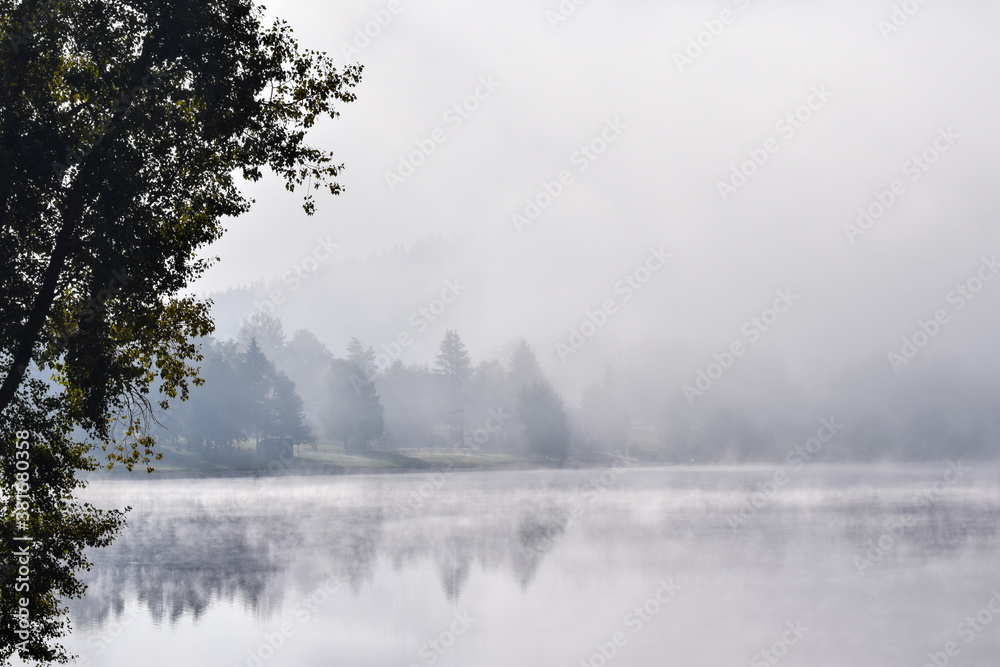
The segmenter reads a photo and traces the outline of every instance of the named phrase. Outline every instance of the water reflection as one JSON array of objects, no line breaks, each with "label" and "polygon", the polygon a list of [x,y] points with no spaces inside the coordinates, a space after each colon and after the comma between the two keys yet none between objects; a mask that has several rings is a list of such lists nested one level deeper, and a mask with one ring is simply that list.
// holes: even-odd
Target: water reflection
[{"label": "water reflection", "polygon": [[[258,615],[267,615],[280,605],[291,578],[305,585],[324,573],[341,575],[356,593],[371,578],[375,560],[382,555],[398,570],[425,559],[434,562],[446,599],[458,601],[473,567],[509,570],[524,591],[530,586],[541,564],[575,520],[591,540],[624,546],[645,539],[686,539],[696,530],[704,547],[715,541],[738,544],[756,554],[758,566],[767,567],[767,554],[784,554],[813,533],[819,541],[844,542],[859,555],[888,533],[900,547],[884,558],[927,558],[962,549],[995,545],[999,527],[994,497],[961,489],[939,502],[921,507],[914,500],[918,493],[908,486],[840,487],[846,479],[822,479],[830,486],[786,491],[777,503],[752,517],[748,525],[731,528],[723,520],[755,473],[723,475],[729,489],[700,488],[677,472],[633,471],[633,478],[582,503],[581,473],[566,475],[544,488],[522,489],[510,496],[510,482],[481,474],[454,475],[424,506],[404,516],[394,517],[389,509],[414,481],[403,476],[388,478],[353,478],[187,481],[109,484],[93,490],[98,500],[130,499],[129,528],[112,547],[92,553],[96,565],[86,578],[90,588],[85,600],[73,603],[74,617],[84,624],[99,622],[113,612],[121,613],[128,598],[139,600],[158,621],[174,621],[188,613],[197,619],[215,600],[239,601]],[[239,492],[252,500],[234,508],[231,498]],[[705,549],[716,557],[728,558],[726,550]],[[905,515],[912,515],[912,526],[899,523]],[[775,528],[787,525],[798,526],[793,532]]]},{"label": "water reflection", "polygon": [[[78,627],[91,627],[122,613],[128,600],[138,600],[158,622],[174,622],[188,614],[197,620],[214,601],[238,602],[259,617],[279,610],[292,579],[300,590],[318,577],[330,574],[341,576],[356,594],[371,577],[376,559],[382,555],[398,570],[428,559],[434,563],[445,598],[454,602],[460,598],[474,566],[511,571],[523,590],[529,586],[542,560],[558,541],[569,522],[569,513],[528,496],[518,501],[515,514],[494,510],[499,499],[486,494],[470,499],[467,479],[453,479],[455,487],[405,517],[391,518],[394,498],[384,495],[385,489],[364,489],[356,479],[310,480],[304,489],[300,482],[284,479],[244,482],[218,481],[222,489],[213,488],[213,483],[184,481],[147,484],[117,484],[115,489],[95,488],[93,495],[107,503],[130,497],[129,529],[109,548],[92,552],[95,567],[85,578],[90,588],[84,600],[70,603]],[[357,506],[337,501],[328,506],[324,493],[343,485],[358,491]],[[228,493],[250,484],[254,501],[234,506]]]},{"label": "water reflection", "polygon": [[[956,599],[939,610],[943,627],[992,585],[1000,546],[1000,493],[992,470],[970,475],[928,504],[920,502],[937,477],[936,469],[891,471],[816,468],[760,503],[753,495],[770,470],[634,469],[597,493],[592,471],[452,474],[417,506],[404,504],[424,478],[409,475],[242,480],[177,480],[139,483],[106,482],[91,488],[91,500],[105,506],[133,505],[127,532],[110,548],[94,552],[87,597],[70,605],[77,630],[98,629],[137,605],[157,623],[172,627],[189,618],[197,627],[213,608],[235,608],[264,625],[284,614],[325,577],[338,576],[351,596],[328,610],[336,624],[394,634],[403,665],[417,648],[407,628],[426,625],[434,637],[434,617],[474,607],[509,625],[521,623],[503,610],[517,606],[503,587],[562,611],[579,633],[607,634],[590,628],[591,616],[628,610],[664,577],[676,576],[686,585],[676,604],[689,610],[674,620],[678,635],[662,635],[674,648],[702,633],[701,624],[711,621],[735,634],[726,641],[738,647],[740,633],[767,632],[769,617],[779,629],[795,609],[822,598],[831,633],[850,637],[857,600],[879,595],[878,603],[900,615],[928,602],[910,599],[910,581]],[[887,632],[900,638],[868,647],[883,660],[909,658],[902,638],[923,636],[904,624]],[[435,577],[444,608],[432,600],[414,577]],[[761,506],[737,523],[731,520],[748,502]],[[420,621],[421,609],[441,609]],[[483,622],[474,631],[486,635],[490,624]],[[538,637],[551,636],[539,626]]]}]

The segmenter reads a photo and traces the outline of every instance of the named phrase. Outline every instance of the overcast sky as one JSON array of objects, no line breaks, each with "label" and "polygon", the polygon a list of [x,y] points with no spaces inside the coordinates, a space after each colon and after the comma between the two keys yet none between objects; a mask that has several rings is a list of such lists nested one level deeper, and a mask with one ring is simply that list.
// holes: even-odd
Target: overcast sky
[{"label": "overcast sky", "polygon": [[[920,353],[995,360],[1000,280],[987,281],[971,302],[948,292],[994,270],[981,262],[999,252],[997,167],[1000,43],[995,39],[1000,6],[984,1],[897,3],[879,0],[798,3],[769,0],[702,2],[601,1],[549,2],[286,0],[268,2],[268,12],[287,19],[304,45],[366,67],[357,102],[342,108],[343,117],[317,128],[312,138],[346,164],[343,196],[322,198],[312,220],[273,178],[252,186],[258,205],[209,250],[223,260],[195,286],[204,293],[280,276],[316,253],[319,237],[337,244],[336,257],[364,257],[444,234],[462,256],[447,265],[432,262],[396,279],[404,285],[456,279],[469,286],[403,360],[423,361],[446,327],[458,329],[475,355],[485,355],[513,336],[525,335],[549,365],[561,363],[558,345],[610,299],[612,312],[587,345],[627,344],[649,337],[690,342],[699,367],[739,340],[754,354],[779,354],[796,381],[827,377],[852,361],[895,351],[941,309],[943,323]],[[360,320],[386,306],[362,286],[338,284],[335,267],[310,279],[363,305],[351,312]],[[436,295],[423,291],[396,318],[401,326],[357,324],[378,345],[407,328],[408,315]],[[755,339],[743,326],[775,303],[779,290],[791,291],[793,305]],[[288,316],[323,337],[320,301]],[[625,275],[649,281],[626,301]],[[856,228],[859,206],[877,213],[885,213]],[[528,199],[547,206],[534,219]],[[400,162],[419,163],[410,174]],[[671,254],[663,267],[654,255]]]}]

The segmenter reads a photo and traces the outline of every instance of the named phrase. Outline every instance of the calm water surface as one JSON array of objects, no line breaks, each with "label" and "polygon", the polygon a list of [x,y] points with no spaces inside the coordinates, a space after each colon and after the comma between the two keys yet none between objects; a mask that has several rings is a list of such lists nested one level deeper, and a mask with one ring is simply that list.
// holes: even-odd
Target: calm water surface
[{"label": "calm water surface", "polygon": [[1000,651],[1000,607],[1000,487],[996,468],[960,467],[938,466],[881,468],[806,467],[770,486],[774,470],[760,468],[636,468],[615,473],[597,470],[121,482],[94,482],[86,496],[101,507],[132,505],[128,530],[111,548],[94,552],[88,597],[71,605],[74,633],[66,644],[88,666],[308,667],[521,666],[799,665],[923,666],[931,653],[953,665],[996,665]]}]

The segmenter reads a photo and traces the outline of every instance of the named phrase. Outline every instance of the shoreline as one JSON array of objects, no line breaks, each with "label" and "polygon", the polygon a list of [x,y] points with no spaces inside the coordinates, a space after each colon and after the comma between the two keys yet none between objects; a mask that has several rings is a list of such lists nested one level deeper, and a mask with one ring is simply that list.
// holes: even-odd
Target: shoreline
[{"label": "shoreline", "polygon": [[[394,475],[502,472],[550,472],[618,469],[623,470],[668,469],[693,473],[723,473],[756,472],[766,474],[782,469],[783,465],[779,463],[756,462],[739,464],[730,462],[710,463],[685,463],[654,461],[631,461],[627,466],[615,466],[613,456],[607,462],[573,460],[561,465],[520,461],[489,465],[366,466],[286,466],[277,471],[266,469],[178,469],[156,470],[148,474],[138,469],[131,472],[116,469],[110,473],[82,475],[80,479],[88,483],[110,481],[146,481],[192,479],[228,479]],[[869,462],[815,462],[809,469],[865,473],[887,472],[893,468],[908,468],[915,471],[933,469],[949,463],[945,461],[895,461],[884,460]],[[1000,470],[1000,460],[965,460],[965,465]]]}]

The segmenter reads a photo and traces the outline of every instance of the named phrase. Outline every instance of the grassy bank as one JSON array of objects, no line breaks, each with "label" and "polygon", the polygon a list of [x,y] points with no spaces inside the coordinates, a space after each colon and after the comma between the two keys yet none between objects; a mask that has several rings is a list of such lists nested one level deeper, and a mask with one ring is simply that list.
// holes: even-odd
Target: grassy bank
[{"label": "grassy bank", "polygon": [[[483,451],[419,450],[375,450],[363,453],[347,453],[338,447],[321,445],[316,450],[309,446],[295,446],[295,457],[280,461],[270,461],[261,456],[249,445],[221,453],[205,453],[174,447],[164,447],[162,460],[154,463],[152,477],[175,476],[225,476],[281,474],[335,474],[416,472],[448,469],[465,470],[501,470],[530,469],[553,466],[530,455]],[[89,476],[119,478],[147,478],[144,468],[129,472],[117,466],[113,471]],[[559,467],[579,467],[611,463],[610,457],[599,456],[586,459],[570,459]]]}]

